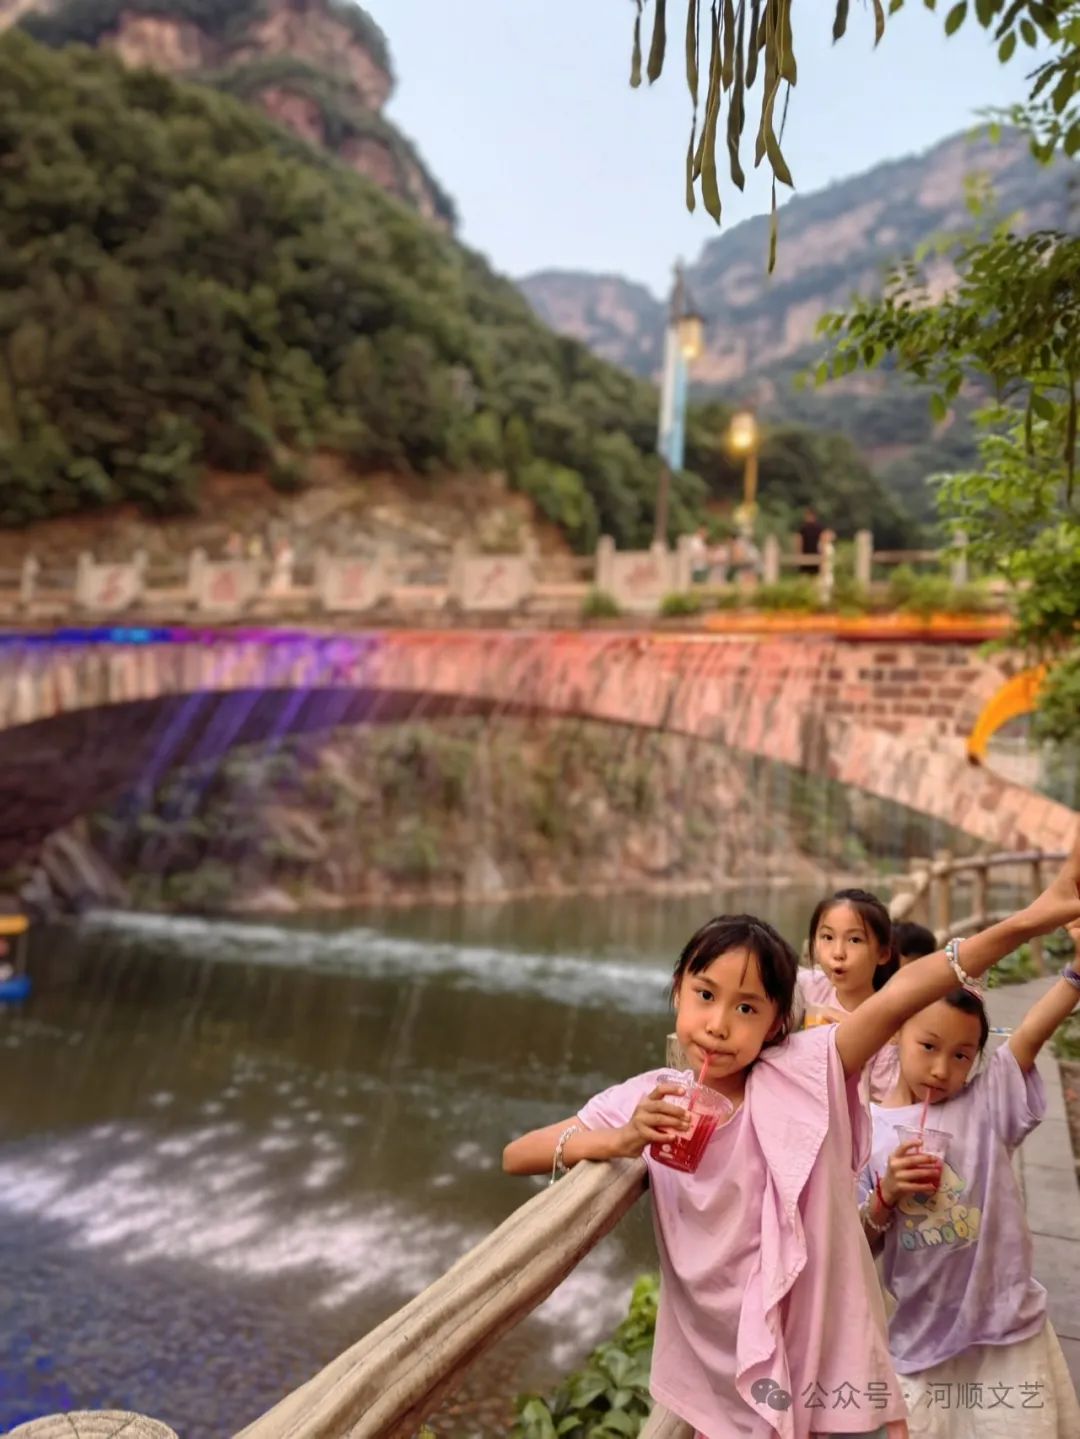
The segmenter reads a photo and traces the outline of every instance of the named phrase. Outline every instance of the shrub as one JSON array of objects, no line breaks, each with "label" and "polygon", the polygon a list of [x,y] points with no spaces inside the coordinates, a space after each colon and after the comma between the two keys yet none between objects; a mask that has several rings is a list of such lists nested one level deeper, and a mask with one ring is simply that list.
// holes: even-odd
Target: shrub
[{"label": "shrub", "polygon": [[640,1277],[634,1285],[628,1316],[619,1326],[611,1340],[595,1349],[581,1369],[567,1377],[548,1400],[533,1394],[518,1398],[518,1418],[509,1439],[554,1439],[563,1434],[578,1439],[599,1439],[603,1436],[624,1436],[630,1439],[639,1434],[653,1406],[648,1390],[659,1287],[656,1275]]},{"label": "shrub", "polygon": [[673,618],[693,616],[701,613],[703,606],[703,596],[698,592],[672,592],[663,597],[660,607],[660,616],[667,618]]},{"label": "shrub", "polygon": [[589,591],[582,605],[581,615],[584,619],[601,619],[618,617],[621,613],[621,609],[616,600],[609,592],[597,589]]},{"label": "shrub", "polygon": [[753,592],[752,601],[757,608],[765,610],[787,610],[811,612],[819,608],[819,597],[816,582],[803,577],[780,580],[772,584],[762,584]]}]

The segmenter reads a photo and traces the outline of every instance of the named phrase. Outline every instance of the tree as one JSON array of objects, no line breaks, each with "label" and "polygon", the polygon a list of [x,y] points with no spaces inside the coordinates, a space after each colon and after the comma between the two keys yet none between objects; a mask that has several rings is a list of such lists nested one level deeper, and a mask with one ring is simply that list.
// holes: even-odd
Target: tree
[{"label": "tree", "polygon": [[[823,327],[835,343],[831,374],[879,364],[887,357],[928,390],[935,419],[944,423],[955,396],[974,382],[995,398],[977,417],[981,432],[979,468],[939,479],[939,505],[945,521],[967,533],[975,557],[1014,584],[1018,639],[1032,657],[1051,664],[1039,721],[1041,732],[1063,744],[1080,738],[1080,489],[1077,478],[1080,365],[1080,237],[1050,230],[1018,237],[1006,220],[939,246],[933,258],[946,251],[959,276],[952,292],[932,303],[925,255],[896,266],[879,301],[857,303],[846,313],[826,317]],[[1080,3],[1051,6],[1056,22],[1042,31],[1053,39],[1053,56],[1034,73],[1030,102],[1009,117],[1027,127],[1037,154],[1046,160],[1059,148],[1073,155],[1080,146],[1077,78],[1080,74]],[[1033,44],[1035,16],[1018,21],[1023,38]],[[1005,36],[998,50],[1006,60],[1014,53]]]}]

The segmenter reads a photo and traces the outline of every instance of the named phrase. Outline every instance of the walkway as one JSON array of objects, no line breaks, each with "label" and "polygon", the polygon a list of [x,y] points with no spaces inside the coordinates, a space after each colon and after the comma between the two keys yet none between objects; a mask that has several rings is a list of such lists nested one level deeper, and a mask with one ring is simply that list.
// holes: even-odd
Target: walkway
[{"label": "walkway", "polygon": [[[1080,1392],[1080,1189],[1068,1128],[1058,1061],[1047,1045],[1037,1065],[1046,1087],[1048,1105],[1046,1118],[1017,1152],[1015,1163],[1025,1197],[1028,1219],[1034,1238],[1036,1276],[1048,1291],[1050,1317],[1066,1355],[1075,1385]],[[988,1006],[993,1025],[1014,1027],[1038,997],[1054,982],[1050,978],[1019,985],[1011,985],[989,991]]]}]

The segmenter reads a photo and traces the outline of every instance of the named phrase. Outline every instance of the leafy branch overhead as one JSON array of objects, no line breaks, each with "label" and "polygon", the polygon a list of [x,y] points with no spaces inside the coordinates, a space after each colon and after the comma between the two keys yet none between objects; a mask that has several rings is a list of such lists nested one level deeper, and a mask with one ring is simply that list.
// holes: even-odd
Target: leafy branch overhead
[{"label": "leafy branch overhead", "polygon": [[[754,146],[754,166],[767,159],[773,175],[769,270],[776,264],[776,183],[795,185],[781,146],[790,91],[797,81],[791,0],[686,0],[684,43],[686,77],[692,108],[691,132],[686,157],[686,203],[691,212],[696,208],[698,190],[706,211],[719,223],[723,212],[716,152],[723,132],[732,184],[743,190],[745,182],[741,153],[747,117],[747,98],[761,75],[761,101]],[[1033,47],[1041,36],[1052,41],[1060,39],[1063,26],[1080,26],[1076,0],[963,0],[945,9],[945,34],[954,34],[972,11],[979,24],[993,33],[1002,62],[1011,59],[1020,40]],[[663,72],[669,43],[668,0],[652,0],[652,23],[645,57],[647,0],[636,0],[630,85],[640,86],[644,74],[653,84]],[[1057,123],[1080,86],[1080,70],[1056,59],[1039,68],[1035,82],[1049,95],[1050,125]],[[871,0],[876,45],[885,34],[886,18],[902,8],[905,0]],[[847,30],[851,0],[836,0],[832,23],[833,39],[840,40]],[[1073,125],[1065,146],[1080,146],[1080,131]],[[936,10],[936,0],[922,0],[926,9]]]}]

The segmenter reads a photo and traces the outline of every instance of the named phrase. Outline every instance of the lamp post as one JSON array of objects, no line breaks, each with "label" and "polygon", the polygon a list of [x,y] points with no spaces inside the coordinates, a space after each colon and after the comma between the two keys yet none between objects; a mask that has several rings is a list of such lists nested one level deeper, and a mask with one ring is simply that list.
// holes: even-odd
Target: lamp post
[{"label": "lamp post", "polygon": [[704,320],[689,302],[682,262],[675,267],[675,282],[670,302],[665,337],[657,447],[661,463],[661,468],[655,515],[654,542],[666,548],[668,541],[668,515],[672,473],[683,469],[685,444],[685,421],[689,364],[700,355],[703,344]]},{"label": "lamp post", "polygon": [[756,498],[758,479],[758,458],[760,434],[755,415],[750,411],[739,411],[732,417],[728,432],[728,443],[733,452],[744,455],[743,502],[736,512],[736,521],[739,529],[747,535],[752,534],[756,512]]}]

